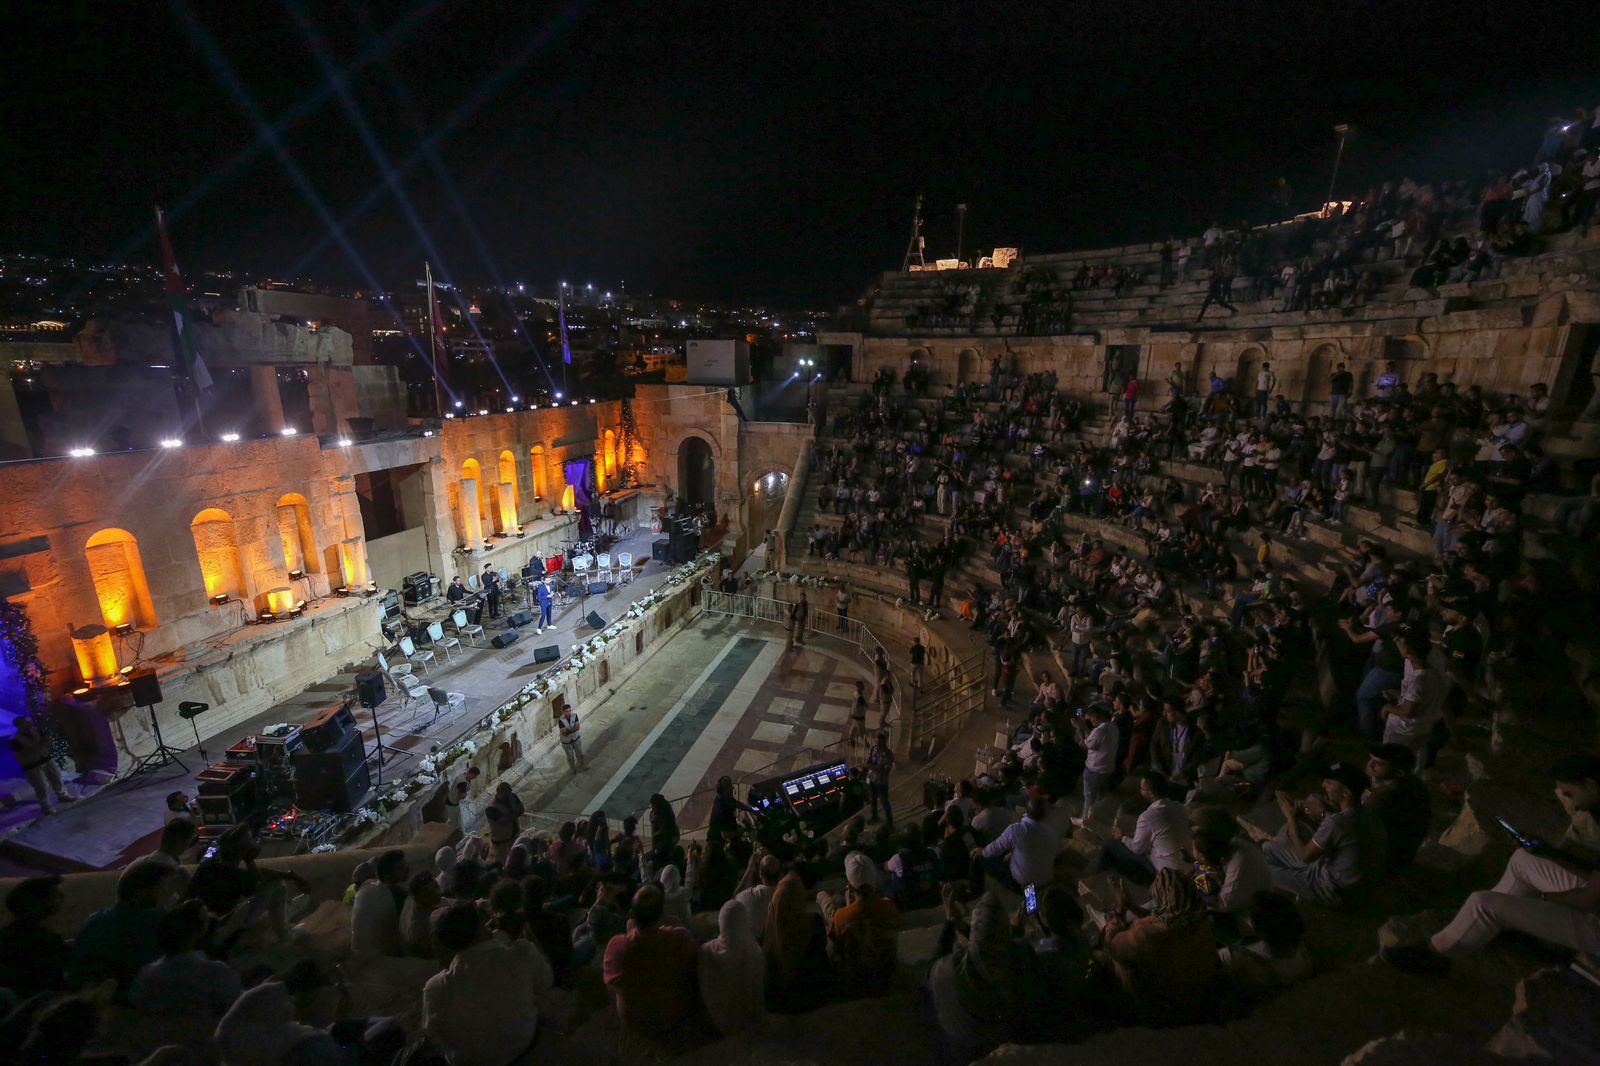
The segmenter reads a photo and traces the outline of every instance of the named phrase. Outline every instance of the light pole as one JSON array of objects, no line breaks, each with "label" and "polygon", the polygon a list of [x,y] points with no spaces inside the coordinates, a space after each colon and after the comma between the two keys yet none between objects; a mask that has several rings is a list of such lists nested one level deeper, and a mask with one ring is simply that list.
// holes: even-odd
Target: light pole
[{"label": "light pole", "polygon": [[1334,191],[1343,152],[1347,138],[1353,131],[1353,127],[1345,122],[1334,126],[1334,131],[1338,136],[1338,143],[1335,160],[1325,201],[1325,205],[1333,201]]},{"label": "light pole", "polygon": [[956,257],[958,265],[961,262],[964,243],[964,221],[967,210],[967,203],[958,203],[956,207],[958,218],[958,232],[957,255]]}]

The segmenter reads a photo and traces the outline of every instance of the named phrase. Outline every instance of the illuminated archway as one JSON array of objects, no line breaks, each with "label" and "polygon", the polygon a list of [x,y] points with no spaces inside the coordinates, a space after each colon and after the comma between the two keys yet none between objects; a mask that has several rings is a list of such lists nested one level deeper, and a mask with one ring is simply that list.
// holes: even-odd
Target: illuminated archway
[{"label": "illuminated archway", "polygon": [[245,585],[233,520],[224,510],[209,508],[198,513],[190,524],[207,596],[213,597],[223,593],[242,598],[245,594]]},{"label": "illuminated archway", "polygon": [[710,443],[701,437],[691,435],[683,440],[678,449],[678,492],[680,500],[686,505],[702,504],[713,505],[715,500],[715,461]]},{"label": "illuminated archway", "polygon": [[468,459],[463,462],[459,481],[458,506],[461,534],[467,547],[479,547],[484,541],[483,529],[484,503],[481,466],[476,459]]},{"label": "illuminated archway", "polygon": [[309,573],[320,571],[321,566],[314,538],[308,501],[302,494],[288,492],[277,501],[277,526],[284,554],[285,569],[290,571],[299,570]]},{"label": "illuminated archway", "polygon": [[500,532],[513,532],[519,525],[518,515],[520,500],[518,489],[514,454],[509,449],[500,453],[498,460],[498,480],[495,493],[496,515]]},{"label": "illuminated archway", "polygon": [[129,623],[141,629],[158,625],[137,542],[133,535],[122,529],[110,528],[96,532],[85,544],[85,554],[104,621],[107,628]]},{"label": "illuminated archway", "polygon": [[531,485],[536,501],[542,502],[547,495],[548,486],[547,481],[546,454],[542,445],[535,445],[530,449]]},{"label": "illuminated archway", "polygon": [[617,458],[616,435],[614,430],[609,429],[604,432],[603,449],[604,471],[608,479],[616,477],[617,471]]}]

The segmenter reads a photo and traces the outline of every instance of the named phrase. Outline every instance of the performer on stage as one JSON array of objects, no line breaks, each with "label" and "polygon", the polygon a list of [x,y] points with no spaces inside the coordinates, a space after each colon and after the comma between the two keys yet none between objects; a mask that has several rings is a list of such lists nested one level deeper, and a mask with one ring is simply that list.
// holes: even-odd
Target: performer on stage
[{"label": "performer on stage", "polygon": [[536,593],[539,610],[539,619],[536,631],[541,634],[545,628],[552,627],[553,595],[548,580],[538,582]]}]

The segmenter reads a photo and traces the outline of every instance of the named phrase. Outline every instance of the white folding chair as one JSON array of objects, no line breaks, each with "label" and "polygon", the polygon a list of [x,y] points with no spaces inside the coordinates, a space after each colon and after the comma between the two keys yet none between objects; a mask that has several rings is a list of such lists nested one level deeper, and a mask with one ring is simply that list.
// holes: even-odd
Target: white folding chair
[{"label": "white folding chair", "polygon": [[576,580],[581,585],[586,585],[588,580],[588,573],[593,559],[587,555],[575,556],[572,563]]},{"label": "white folding chair", "polygon": [[444,634],[442,623],[435,621],[428,626],[428,633],[435,647],[444,651],[448,658],[452,660],[455,653],[460,650],[461,644],[459,637],[449,637]]},{"label": "white folding chair", "polygon": [[476,573],[469,573],[466,578],[466,583],[469,589],[476,591],[481,587]]},{"label": "white folding chair", "polygon": [[485,635],[484,629],[481,625],[468,623],[466,614],[464,610],[456,610],[452,615],[452,623],[458,635],[468,640],[474,647],[478,646],[477,640]]},{"label": "white folding chair", "polygon": [[405,704],[427,700],[429,688],[419,679],[413,675],[400,675],[394,679],[399,687],[405,694]]},{"label": "white folding chair", "polygon": [[398,678],[413,673],[413,665],[409,662],[400,662],[391,664],[383,653],[377,653],[376,660],[380,670],[392,678]]},{"label": "white folding chair", "polygon": [[596,577],[610,581],[614,581],[614,574],[612,568],[612,557],[607,551],[597,554],[596,561]]},{"label": "white folding chair", "polygon": [[630,552],[621,552],[618,557],[618,563],[620,576],[620,580],[625,583],[631,582],[634,576],[633,567],[633,558]]},{"label": "white folding chair", "polygon": [[401,638],[399,645],[402,652],[410,662],[422,665],[424,674],[427,674],[427,665],[435,659],[435,653],[430,649],[426,650],[418,649],[409,635]]}]

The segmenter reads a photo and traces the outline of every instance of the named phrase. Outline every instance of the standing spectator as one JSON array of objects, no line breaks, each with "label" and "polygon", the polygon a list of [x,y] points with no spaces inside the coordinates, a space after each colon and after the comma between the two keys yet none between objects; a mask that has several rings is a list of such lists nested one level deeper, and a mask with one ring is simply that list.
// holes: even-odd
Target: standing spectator
[{"label": "standing spectator", "polygon": [[562,707],[563,713],[557,716],[557,723],[560,734],[561,745],[570,769],[573,774],[587,769],[586,757],[582,746],[579,715],[571,705]]},{"label": "standing spectator", "polygon": [[909,651],[910,672],[911,684],[914,690],[920,689],[921,685],[926,658],[926,647],[922,644],[919,633],[914,639]]},{"label": "standing spectator", "polygon": [[1255,382],[1255,394],[1254,415],[1257,420],[1265,420],[1268,410],[1268,403],[1271,395],[1276,387],[1278,379],[1276,374],[1271,370],[1270,363],[1264,362],[1256,375]]},{"label": "standing spectator", "polygon": [[880,730],[875,743],[869,749],[866,757],[868,790],[871,809],[869,821],[876,822],[879,818],[879,804],[881,800],[883,811],[883,820],[890,825],[894,824],[889,790],[892,772],[896,763],[896,757],[889,743],[891,734],[886,730]]},{"label": "standing spectator", "polygon": [[1116,768],[1116,759],[1120,744],[1120,732],[1117,724],[1110,719],[1103,703],[1093,703],[1072,721],[1078,741],[1088,752],[1082,776],[1083,808],[1080,820],[1090,817],[1093,807],[1103,795]]},{"label": "standing spectator", "polygon": [[1132,419],[1137,407],[1139,388],[1138,377],[1130,375],[1122,391],[1122,399],[1125,417]]},{"label": "standing spectator", "polygon": [[1354,377],[1347,368],[1345,363],[1339,362],[1330,377],[1330,418],[1335,424],[1345,420],[1347,406],[1354,387]]},{"label": "standing spectator", "polygon": [[683,1038],[694,1007],[699,950],[693,937],[686,929],[662,924],[665,899],[659,886],[645,885],[635,892],[629,913],[630,927],[626,933],[612,938],[605,948],[603,967],[604,982],[613,994],[624,1032],[624,1046],[630,1045],[630,1039],[642,1041],[646,1048],[675,1047]]}]

